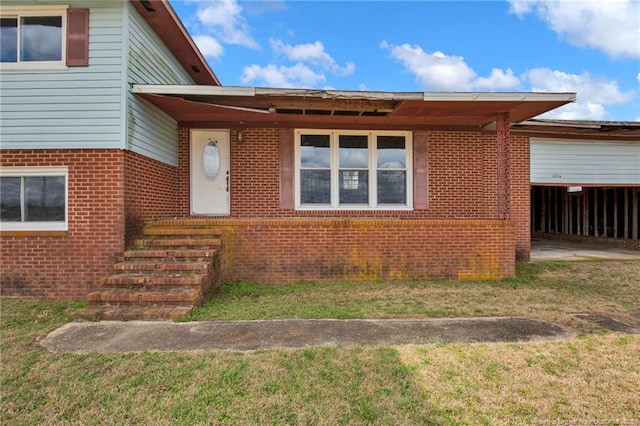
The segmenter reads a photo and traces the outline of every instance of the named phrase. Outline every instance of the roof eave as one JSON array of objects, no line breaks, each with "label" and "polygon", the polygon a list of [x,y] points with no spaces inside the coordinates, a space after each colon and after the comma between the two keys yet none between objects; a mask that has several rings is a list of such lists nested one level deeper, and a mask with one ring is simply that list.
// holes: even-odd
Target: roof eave
[{"label": "roof eave", "polygon": [[[258,87],[133,84],[132,92],[146,98],[182,122],[196,122],[204,119],[212,121],[210,114],[204,114],[212,106],[249,114],[258,112],[261,117],[266,112],[273,114],[273,123],[311,122],[321,124],[327,120],[310,115],[357,116],[364,122],[366,116],[373,123],[401,124],[412,125],[449,125],[480,128],[495,120],[498,113],[509,113],[511,122],[519,122],[544,113],[575,100],[575,93],[450,93],[345,91],[290,88],[262,88]],[[251,116],[226,117],[228,121],[235,119],[247,123],[256,118]],[[189,111],[180,111],[184,104],[177,99],[189,101]],[[296,121],[290,114],[306,115],[305,119]],[[265,118],[259,118],[261,124]]]},{"label": "roof eave", "polygon": [[138,12],[171,51],[194,82],[200,85],[220,85],[221,83],[198,48],[172,7],[167,0],[159,0],[148,2],[146,7],[140,0],[129,0]]},{"label": "roof eave", "polygon": [[327,98],[357,99],[404,100],[417,100],[441,102],[445,101],[449,102],[453,101],[466,102],[472,101],[485,102],[555,102],[568,103],[576,101],[576,93],[508,92],[405,92],[353,91],[328,90],[320,89],[246,87],[242,86],[212,86],[190,85],[160,85],[134,84],[133,93],[145,94],[172,95],[176,96],[185,95],[245,96],[281,96]]}]

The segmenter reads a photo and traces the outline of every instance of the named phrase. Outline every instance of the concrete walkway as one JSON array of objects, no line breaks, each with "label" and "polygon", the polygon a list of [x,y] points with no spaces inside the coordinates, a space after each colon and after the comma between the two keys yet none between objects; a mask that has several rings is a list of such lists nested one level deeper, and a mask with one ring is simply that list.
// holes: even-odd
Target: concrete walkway
[{"label": "concrete walkway", "polygon": [[586,244],[557,240],[533,239],[531,243],[531,261],[607,261],[611,260],[628,261],[640,260],[640,251],[616,248],[600,245]]},{"label": "concrete walkway", "polygon": [[565,328],[540,320],[524,318],[500,318],[408,320],[288,320],[187,322],[183,323],[130,321],[75,322],[67,324],[51,333],[39,343],[51,351],[62,353],[165,351],[187,351],[220,350],[246,351],[275,348],[348,345],[389,345],[464,342],[492,342],[546,340],[574,337],[573,333]]}]

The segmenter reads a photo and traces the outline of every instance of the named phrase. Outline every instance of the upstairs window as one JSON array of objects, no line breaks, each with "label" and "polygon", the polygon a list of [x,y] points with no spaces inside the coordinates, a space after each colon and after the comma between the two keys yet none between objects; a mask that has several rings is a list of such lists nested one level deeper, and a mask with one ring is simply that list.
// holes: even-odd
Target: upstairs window
[{"label": "upstairs window", "polygon": [[0,229],[9,231],[18,230],[67,230],[67,177],[68,173],[66,168],[35,168],[3,168],[0,172]]},{"label": "upstairs window", "polygon": [[365,132],[343,131],[301,130],[296,132],[296,208],[304,210],[343,209],[368,210],[372,209],[393,210],[412,210],[411,136],[409,132]]},{"label": "upstairs window", "polygon": [[62,31],[63,27],[63,18],[61,14],[57,16],[36,16],[2,17],[0,21],[1,35],[1,62],[6,63],[43,62],[61,62],[63,57],[62,53],[63,47]]},{"label": "upstairs window", "polygon": [[34,7],[2,6],[0,10],[0,66],[4,69],[35,69],[39,68],[46,69],[69,66],[88,66],[88,9],[69,9],[65,6]]}]

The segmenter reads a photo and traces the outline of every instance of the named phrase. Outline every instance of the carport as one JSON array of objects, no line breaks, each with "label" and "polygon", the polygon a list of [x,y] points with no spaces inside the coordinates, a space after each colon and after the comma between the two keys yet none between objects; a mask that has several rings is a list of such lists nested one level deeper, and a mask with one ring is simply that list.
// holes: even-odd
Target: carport
[{"label": "carport", "polygon": [[626,249],[599,244],[593,244],[562,240],[534,238],[531,243],[531,262],[556,261],[640,261],[640,250]]},{"label": "carport", "polygon": [[605,245],[626,249],[640,250],[639,232],[640,212],[640,122],[575,121],[561,120],[529,120],[513,126],[514,132],[527,132],[530,139],[531,229],[532,239],[557,239],[587,244]]}]

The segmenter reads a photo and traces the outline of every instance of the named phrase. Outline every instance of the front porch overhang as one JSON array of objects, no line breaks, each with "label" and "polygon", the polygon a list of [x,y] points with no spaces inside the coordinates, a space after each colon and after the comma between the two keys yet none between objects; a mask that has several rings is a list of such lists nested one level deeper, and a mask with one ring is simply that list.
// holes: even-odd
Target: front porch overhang
[{"label": "front porch overhang", "polygon": [[250,87],[133,84],[132,92],[152,103],[183,125],[188,127],[217,126],[239,128],[246,127],[274,127],[283,128],[306,127],[381,129],[402,129],[423,130],[447,128],[481,129],[496,121],[496,114],[508,113],[511,122],[520,122],[531,118],[575,100],[575,93],[533,93],[399,92],[345,91],[330,90],[262,88]]}]

